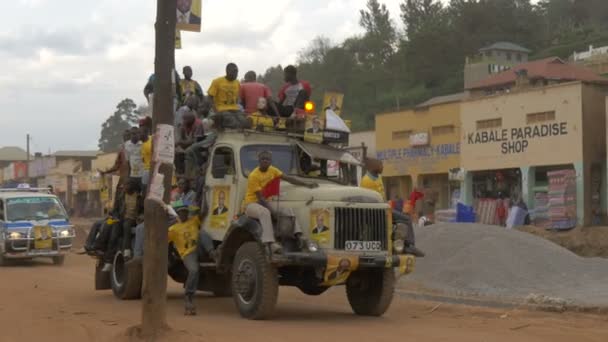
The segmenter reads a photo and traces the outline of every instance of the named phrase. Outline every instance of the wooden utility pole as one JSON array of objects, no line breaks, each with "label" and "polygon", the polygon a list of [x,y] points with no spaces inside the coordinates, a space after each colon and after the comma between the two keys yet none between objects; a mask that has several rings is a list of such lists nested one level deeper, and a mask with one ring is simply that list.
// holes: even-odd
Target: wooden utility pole
[{"label": "wooden utility pole", "polygon": [[[145,227],[143,273],[141,337],[152,341],[167,329],[166,312],[166,300],[168,257],[168,240],[167,233],[168,217],[160,203],[150,199],[145,199]],[[172,80],[174,70],[176,14],[176,0],[157,0],[157,5],[155,57],[155,72],[153,106],[153,116],[154,128],[159,124],[166,124],[173,125],[174,111],[174,99],[175,93]],[[155,170],[164,176],[164,203],[169,203],[173,166],[169,164],[156,165],[154,161],[151,170]],[[151,171],[150,181],[151,185],[156,171]]]}]

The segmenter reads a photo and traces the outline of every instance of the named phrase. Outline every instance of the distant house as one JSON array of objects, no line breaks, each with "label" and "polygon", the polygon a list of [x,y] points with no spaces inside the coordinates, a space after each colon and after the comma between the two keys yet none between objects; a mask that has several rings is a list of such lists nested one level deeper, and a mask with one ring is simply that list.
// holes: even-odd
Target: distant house
[{"label": "distant house", "polygon": [[528,49],[513,43],[507,42],[498,42],[489,46],[479,49],[479,53],[475,56],[466,58],[464,74],[465,84],[465,89],[469,87],[480,80],[484,79],[491,75],[508,70],[518,64],[527,62],[531,51]]},{"label": "distant house", "polygon": [[600,76],[591,70],[583,67],[566,63],[558,57],[552,57],[520,64],[511,69],[491,76],[471,84],[466,88],[473,97],[477,96],[490,95],[503,92],[509,92],[517,88],[537,87],[550,85],[573,81],[596,82],[608,84],[608,79]]},{"label": "distant house", "polygon": [[14,146],[7,146],[5,147],[0,147],[0,168],[6,167],[13,162],[22,161],[28,161],[27,153],[24,149]]}]

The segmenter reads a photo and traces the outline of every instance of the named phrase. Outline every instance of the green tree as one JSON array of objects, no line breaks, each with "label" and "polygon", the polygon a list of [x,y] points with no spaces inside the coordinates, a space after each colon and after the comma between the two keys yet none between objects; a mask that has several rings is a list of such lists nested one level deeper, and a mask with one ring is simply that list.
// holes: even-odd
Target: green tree
[{"label": "green tree", "polygon": [[101,133],[98,145],[101,151],[106,152],[114,152],[118,150],[123,141],[123,133],[130,128],[137,125],[140,115],[136,109],[137,107],[133,100],[127,98],[123,100],[117,105],[116,110],[102,125]]},{"label": "green tree", "polygon": [[360,10],[360,25],[364,28],[365,33],[362,39],[363,43],[360,46],[360,57],[365,65],[371,69],[379,68],[385,63],[387,63],[394,54],[397,40],[397,35],[395,26],[390,18],[390,14],[385,4],[381,4],[376,0],[368,0],[366,9]]}]

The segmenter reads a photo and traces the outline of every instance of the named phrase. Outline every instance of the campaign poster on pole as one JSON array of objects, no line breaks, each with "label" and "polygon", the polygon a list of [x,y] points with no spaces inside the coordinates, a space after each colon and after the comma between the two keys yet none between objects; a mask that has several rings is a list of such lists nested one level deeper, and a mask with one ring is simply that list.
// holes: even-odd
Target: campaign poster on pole
[{"label": "campaign poster on pole", "polygon": [[336,92],[324,92],[323,108],[323,112],[324,112],[330,109],[339,116],[341,116],[342,108],[343,108],[344,94]]},{"label": "campaign poster on pole", "polygon": [[176,28],[183,31],[200,32],[201,30],[201,19],[202,7],[201,0],[176,0],[177,4],[177,14]]}]

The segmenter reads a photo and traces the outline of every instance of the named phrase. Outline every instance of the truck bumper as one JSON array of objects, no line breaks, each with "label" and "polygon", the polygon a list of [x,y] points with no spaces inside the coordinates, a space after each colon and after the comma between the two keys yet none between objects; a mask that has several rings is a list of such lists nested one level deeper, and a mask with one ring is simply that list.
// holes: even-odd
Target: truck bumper
[{"label": "truck bumper", "polygon": [[369,256],[341,254],[307,253],[296,252],[298,253],[287,253],[281,256],[280,259],[272,259],[281,266],[297,265],[300,266],[325,267],[333,260],[348,259],[357,259],[357,269],[392,268],[398,268],[401,275],[413,272],[415,265],[415,256],[407,254],[403,255],[379,256]]}]

